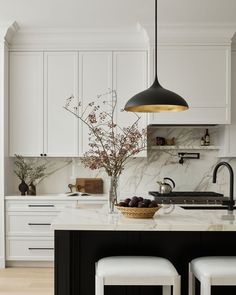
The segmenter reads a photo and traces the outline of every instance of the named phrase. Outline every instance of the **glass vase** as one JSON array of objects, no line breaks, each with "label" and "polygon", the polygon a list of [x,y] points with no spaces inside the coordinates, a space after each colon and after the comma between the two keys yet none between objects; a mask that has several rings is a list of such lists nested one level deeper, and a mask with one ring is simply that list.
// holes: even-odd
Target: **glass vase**
[{"label": "glass vase", "polygon": [[114,175],[110,177],[110,185],[108,197],[108,213],[111,214],[115,212],[114,209],[114,208],[117,203],[117,194],[118,184],[119,176]]},{"label": "glass vase", "polygon": [[34,185],[35,184],[31,182],[29,185],[29,194],[28,192],[29,195],[36,196],[36,186]]}]

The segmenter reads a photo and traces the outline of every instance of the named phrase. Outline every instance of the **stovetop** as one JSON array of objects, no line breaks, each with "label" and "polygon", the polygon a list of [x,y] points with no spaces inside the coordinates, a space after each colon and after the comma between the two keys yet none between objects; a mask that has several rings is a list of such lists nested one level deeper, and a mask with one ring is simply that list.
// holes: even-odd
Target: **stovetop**
[{"label": "stovetop", "polygon": [[222,204],[222,202],[228,198],[224,197],[223,194],[218,193],[210,191],[206,192],[194,191],[176,191],[166,194],[162,194],[158,192],[154,191],[150,191],[149,194],[153,196],[158,203],[167,204],[171,204],[169,203],[176,204]]}]

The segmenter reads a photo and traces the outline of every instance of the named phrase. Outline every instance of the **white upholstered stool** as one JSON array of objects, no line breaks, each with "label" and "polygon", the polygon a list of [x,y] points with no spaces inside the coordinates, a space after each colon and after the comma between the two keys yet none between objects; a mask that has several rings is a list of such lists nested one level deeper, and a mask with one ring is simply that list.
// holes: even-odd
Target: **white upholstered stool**
[{"label": "white upholstered stool", "polygon": [[96,264],[96,295],[104,295],[104,286],[107,285],[153,285],[151,286],[159,285],[163,286],[163,295],[171,295],[171,286],[173,286],[173,295],[180,295],[180,277],[172,263],[166,259],[158,257],[146,256],[113,256],[100,259]]},{"label": "white upholstered stool", "polygon": [[236,287],[236,257],[228,256],[223,256],[217,257],[211,256],[213,257],[203,257],[197,258],[192,261],[189,266],[189,295],[195,295],[195,277],[199,280],[201,284],[201,295],[211,295],[211,286],[216,285],[221,286],[226,285],[230,286],[235,285]]}]

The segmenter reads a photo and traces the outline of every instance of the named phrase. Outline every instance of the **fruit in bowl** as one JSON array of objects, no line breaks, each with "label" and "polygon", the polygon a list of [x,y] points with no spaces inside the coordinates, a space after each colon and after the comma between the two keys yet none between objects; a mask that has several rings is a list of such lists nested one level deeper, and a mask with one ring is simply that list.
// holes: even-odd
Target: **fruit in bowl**
[{"label": "fruit in bowl", "polygon": [[116,206],[117,209],[125,216],[131,218],[152,218],[156,212],[157,211],[162,207],[158,205],[156,201],[148,199],[144,199],[141,197],[134,196],[132,199],[128,198],[123,201],[119,202]]},{"label": "fruit in bowl", "polygon": [[156,201],[148,199],[144,199],[141,197],[140,197],[135,196],[131,198],[133,199],[127,198],[125,200],[118,203],[118,206],[124,207],[128,207],[135,208],[133,207],[142,208],[151,208],[158,207],[158,205]]}]

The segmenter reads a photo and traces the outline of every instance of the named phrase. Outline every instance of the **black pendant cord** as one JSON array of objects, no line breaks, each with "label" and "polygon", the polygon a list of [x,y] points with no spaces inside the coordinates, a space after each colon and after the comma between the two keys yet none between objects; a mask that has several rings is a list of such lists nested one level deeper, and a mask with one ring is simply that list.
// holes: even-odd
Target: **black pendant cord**
[{"label": "black pendant cord", "polygon": [[155,0],[155,79],[157,79],[157,0]]},{"label": "black pendant cord", "polygon": [[[129,99],[125,106],[126,111],[147,113],[168,112],[174,112],[186,110],[189,108],[187,102],[179,95],[174,92],[164,88],[161,86],[158,80],[157,67],[157,41],[158,43],[157,36],[157,6],[158,0],[152,0],[155,1],[155,29],[153,33],[154,37],[154,42],[151,42],[150,47],[153,63],[153,67],[154,81],[152,85],[147,89],[134,95],[131,99]],[[152,51],[154,46],[154,52]]]},{"label": "black pendant cord", "polygon": [[154,85],[159,86],[160,86],[158,79],[157,72],[157,0],[155,0],[155,72],[154,81]]}]

